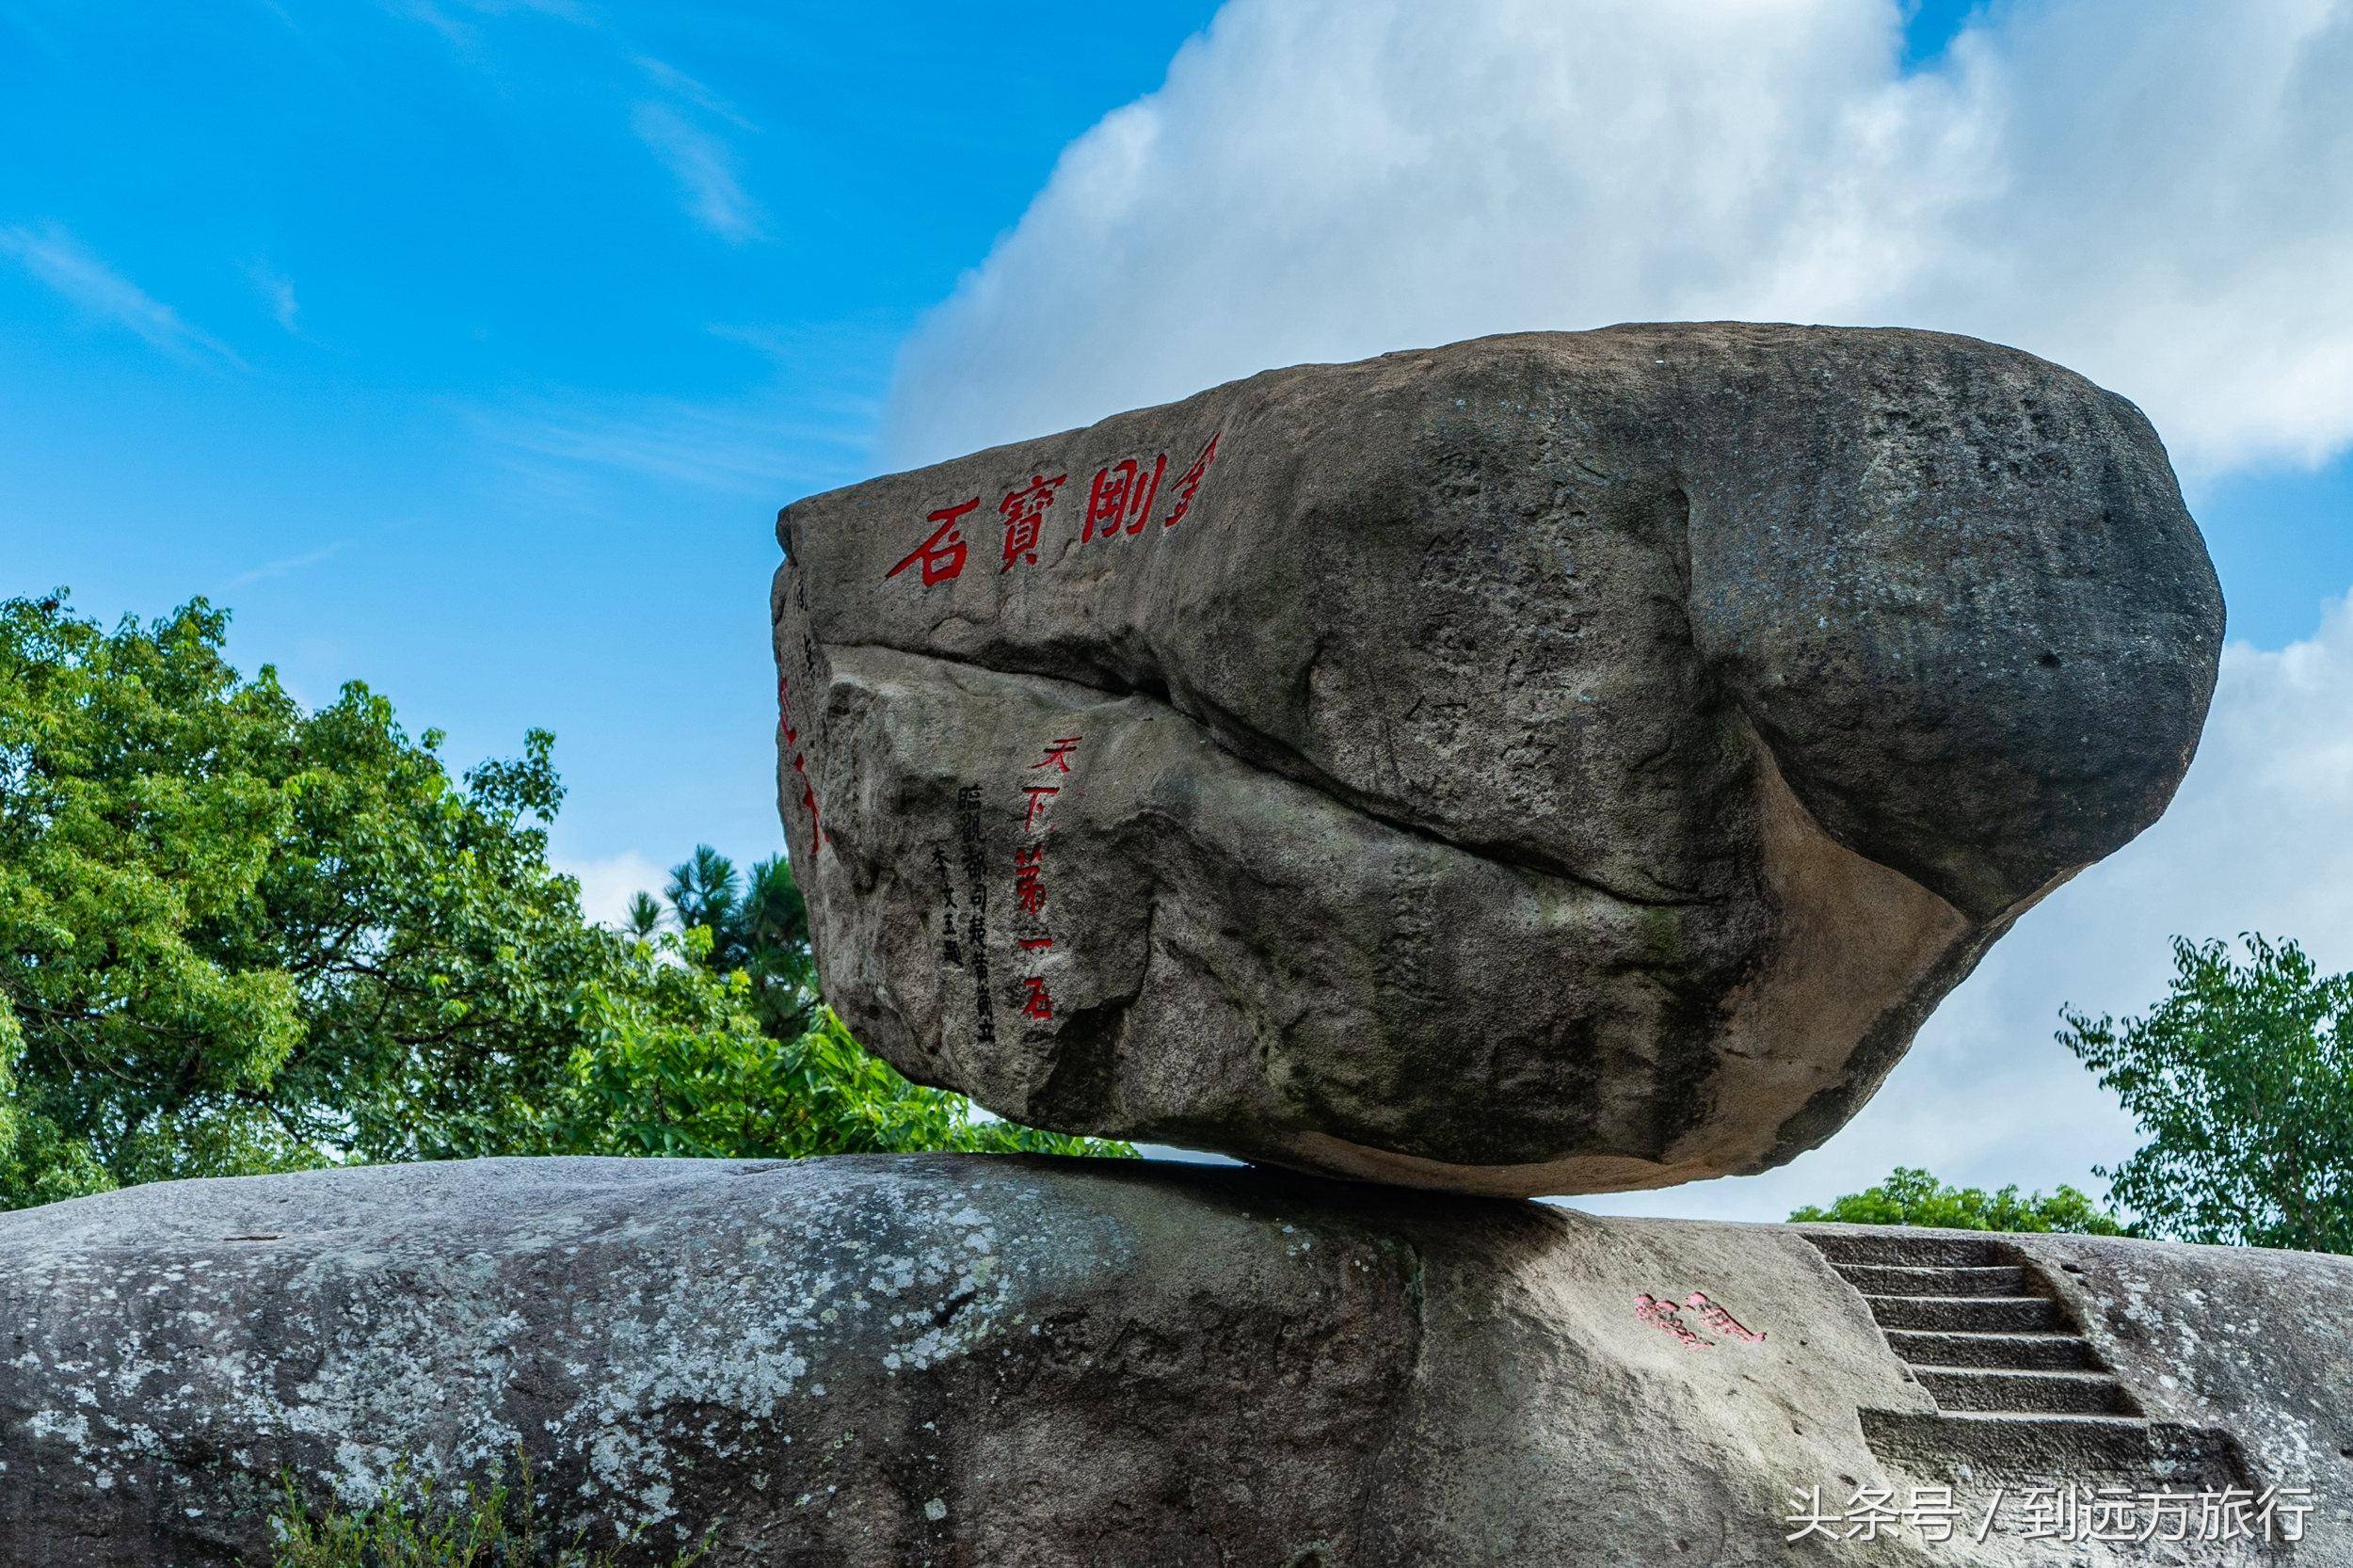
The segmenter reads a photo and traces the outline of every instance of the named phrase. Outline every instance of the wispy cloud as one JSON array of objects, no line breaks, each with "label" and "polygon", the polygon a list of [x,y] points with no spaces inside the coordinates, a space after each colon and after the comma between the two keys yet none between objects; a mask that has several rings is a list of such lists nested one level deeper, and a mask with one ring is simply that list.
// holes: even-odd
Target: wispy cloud
[{"label": "wispy cloud", "polygon": [[879,401],[893,351],[905,333],[904,324],[894,316],[877,312],[824,321],[784,324],[712,322],[705,328],[712,338],[745,348],[770,364],[778,378],[805,387],[813,380],[839,381],[846,366],[879,367],[867,392]]},{"label": "wispy cloud", "polygon": [[264,563],[238,575],[230,581],[229,586],[233,588],[246,586],[259,582],[281,578],[332,557],[349,547],[350,540],[340,540],[301,554]]},{"label": "wispy cloud", "polygon": [[734,245],[763,239],[767,232],[763,209],[744,189],[734,147],[713,124],[740,133],[757,133],[760,127],[728,101],[696,78],[665,60],[635,49],[614,22],[574,0],[377,0],[385,8],[440,33],[461,60],[478,71],[500,74],[482,23],[520,13],[569,23],[597,35],[653,88],[650,96],[624,76],[628,95],[637,99],[630,112],[633,134],[677,181],[687,213],[705,229]]},{"label": "wispy cloud", "polygon": [[792,489],[846,482],[862,469],[879,408],[874,399],[841,396],[828,403],[808,396],[761,393],[732,401],[703,403],[654,398],[591,399],[479,413],[477,419],[488,439],[529,457],[632,472],[707,489],[766,496]]},{"label": "wispy cloud", "polygon": [[178,312],[116,272],[63,228],[53,224],[37,229],[24,226],[0,229],[0,252],[17,260],[34,278],[82,309],[127,329],[161,352],[187,361],[220,360],[244,370],[247,362],[226,344],[184,320]]},{"label": "wispy cloud", "polygon": [[429,26],[462,52],[471,52],[477,41],[477,31],[470,19],[497,18],[519,13],[536,14],[583,25],[596,25],[595,18],[584,8],[568,0],[455,0],[447,6],[437,0],[380,0],[388,11]]},{"label": "wispy cloud", "polygon": [[756,132],[760,128],[726,100],[696,79],[664,61],[651,56],[638,56],[633,62],[658,86],[670,94],[690,103],[742,131]]},{"label": "wispy cloud", "polygon": [[708,230],[730,242],[741,243],[764,237],[763,214],[740,183],[732,149],[723,140],[696,125],[669,104],[651,101],[637,104],[632,122],[638,138],[662,161],[680,185],[690,214]]},{"label": "wispy cloud", "polygon": [[257,260],[247,265],[248,276],[269,308],[273,318],[289,334],[297,334],[299,307],[293,281],[268,266],[266,263]]}]

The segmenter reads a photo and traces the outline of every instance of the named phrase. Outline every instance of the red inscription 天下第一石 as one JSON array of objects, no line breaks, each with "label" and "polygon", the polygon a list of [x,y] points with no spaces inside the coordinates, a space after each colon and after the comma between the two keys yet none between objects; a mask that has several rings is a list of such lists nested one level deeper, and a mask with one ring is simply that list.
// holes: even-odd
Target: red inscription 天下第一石
[{"label": "red inscription \u5929\u4e0b\u7b2c\u4e00\u77f3", "polygon": [[920,562],[922,584],[927,586],[954,579],[963,569],[968,550],[958,526],[962,519],[979,506],[981,499],[977,495],[967,502],[928,514],[926,520],[938,525],[928,538],[886,573],[886,580],[897,577],[910,566]]},{"label": "red inscription \u5929\u4e0b\u7b2c\u4e00\u77f3", "polygon": [[1163,527],[1174,527],[1188,512],[1202,481],[1215,456],[1222,431],[1213,434],[1192,465],[1176,481],[1177,501],[1170,515],[1163,520]]},{"label": "red inscription \u5929\u4e0b\u7b2c\u4e00\u77f3", "polygon": [[1002,572],[1009,571],[1018,562],[1034,565],[1042,532],[1044,514],[1068,477],[1065,472],[1050,479],[1035,475],[1021,488],[1007,491],[998,507],[1005,524]]},{"label": "red inscription \u5929\u4e0b\u7b2c\u4e00\u77f3", "polygon": [[1046,893],[1042,878],[1042,862],[1045,845],[1041,843],[1017,848],[1016,852],[1016,872],[1015,896],[1017,905],[1031,917],[1041,917],[1046,901]]},{"label": "red inscription \u5929\u4e0b\u7b2c\u4e00\u77f3", "polygon": [[1054,1016],[1051,996],[1042,976],[1027,976],[1022,981],[1025,993],[1020,1009],[1024,1016],[1038,1020],[1051,1020]]},{"label": "red inscription \u5929\u4e0b\u7b2c\u4e00\u77f3", "polygon": [[[1016,934],[1016,942],[1023,953],[1032,957],[1052,952],[1056,942],[1044,922],[1048,898],[1044,873],[1046,843],[1051,833],[1050,822],[1040,824],[1048,805],[1062,791],[1062,785],[1021,785],[1026,801],[1023,831],[1033,840],[1016,847],[1014,894],[1018,915],[1036,928],[1028,935]],[[1017,1000],[1023,1016],[1042,1022],[1054,1018],[1052,999],[1044,975],[1033,972],[1023,977]],[[1032,764],[1030,771],[1051,770],[1064,776],[1073,773],[1070,760],[1081,744],[1080,735],[1054,738],[1046,745],[1041,760]]]},{"label": "red inscription \u5929\u4e0b\u7b2c\u4e00\u77f3", "polygon": [[1051,767],[1065,775],[1071,772],[1068,759],[1079,747],[1080,737],[1074,736],[1056,739],[1049,743],[1041,760],[1031,765],[1031,771],[1041,771]]},{"label": "red inscription \u5929\u4e0b\u7b2c\u4e00\u77f3", "polygon": [[1157,456],[1147,475],[1134,458],[1125,458],[1097,472],[1090,488],[1081,541],[1142,532],[1148,519],[1168,461],[1164,453]]}]

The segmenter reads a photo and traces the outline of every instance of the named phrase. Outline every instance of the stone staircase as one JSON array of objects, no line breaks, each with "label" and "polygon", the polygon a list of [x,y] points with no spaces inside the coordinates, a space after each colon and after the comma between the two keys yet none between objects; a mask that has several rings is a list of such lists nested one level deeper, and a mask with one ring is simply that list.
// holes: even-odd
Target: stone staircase
[{"label": "stone staircase", "polygon": [[2175,1485],[2246,1485],[2234,1445],[2219,1432],[2150,1420],[2066,1313],[2048,1277],[2017,1248],[1979,1233],[1926,1231],[1903,1234],[1825,1226],[1801,1231],[1862,1296],[1890,1345],[1938,1407],[1934,1413],[1862,1410],[1865,1435],[1882,1461],[1916,1472],[2040,1476],[2062,1480],[2127,1476]]}]

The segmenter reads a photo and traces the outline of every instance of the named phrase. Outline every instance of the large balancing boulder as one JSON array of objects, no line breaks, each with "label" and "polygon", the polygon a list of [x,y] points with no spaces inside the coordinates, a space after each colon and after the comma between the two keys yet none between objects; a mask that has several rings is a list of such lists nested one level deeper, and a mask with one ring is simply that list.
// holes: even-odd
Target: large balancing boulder
[{"label": "large balancing boulder", "polygon": [[2188,765],[2215,681],[2224,616],[2215,575],[2154,432],[2131,404],[2043,360],[1931,332],[1703,324],[1514,336],[1255,376],[1174,404],[810,498],[784,509],[773,607],[780,690],[780,803],[831,1004],[901,1070],[1034,1126],[1169,1141],[1322,1172],[1505,1195],[1652,1187],[1770,1167],[1823,1141],[1877,1089],[1931,1008],[2027,906],[2154,820]]}]

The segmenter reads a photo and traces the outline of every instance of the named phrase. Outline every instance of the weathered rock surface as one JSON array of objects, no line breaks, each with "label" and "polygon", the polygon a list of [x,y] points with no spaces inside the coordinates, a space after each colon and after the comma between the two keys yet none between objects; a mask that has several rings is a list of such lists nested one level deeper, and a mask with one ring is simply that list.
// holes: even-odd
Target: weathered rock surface
[{"label": "weathered rock surface", "polygon": [[2223,615],[2215,577],[2155,435],[2131,405],[2045,360],[1951,335],[1717,324],[1517,336],[1260,376],[1163,407],[799,502],[783,512],[774,604],[781,703],[780,799],[829,1000],[900,1069],[1035,1126],[1179,1142],[1308,1169],[1501,1194],[1637,1188],[1765,1168],[1823,1141],[1877,1089],[1929,1010],[2025,907],[2154,819],[2188,763],[2214,683]]},{"label": "weathered rock surface", "polygon": [[[1843,1512],[1857,1489],[2041,1483],[2312,1488],[2297,1564],[2353,1564],[2353,1339],[2342,1325],[2353,1260],[2050,1237],[2002,1239],[2018,1266],[1989,1286],[1863,1273],[1859,1294],[1810,1239],[1835,1230],[1595,1219],[1558,1208],[1197,1166],[933,1157],[754,1164],[583,1160],[492,1161],[158,1186],[0,1218],[0,1563],[8,1568],[183,1568],[265,1559],[263,1521],[282,1468],[320,1494],[364,1499],[404,1461],[451,1479],[528,1449],[547,1509],[597,1540],[649,1520],[627,1561],[663,1561],[680,1538],[715,1528],[712,1568],[795,1565],[1387,1565],[2250,1562],[2245,1544],[2067,1546],[2031,1540],[2016,1490],[1985,1544],[1927,1542],[1915,1528],[1785,1546],[1794,1492]],[[1969,1420],[1943,1451],[1935,1402],[1872,1315],[1914,1287],[1977,1291],[1996,1317],[2032,1297],[2052,1318],[2036,1346],[2089,1341],[2146,1420],[2147,1473],[2131,1418],[2018,1418],[1985,1455]],[[1697,1348],[1638,1313],[1638,1295],[1680,1302],[1698,1290],[1760,1341],[1683,1310]],[[1926,1233],[1842,1233],[1901,1253]]]}]

